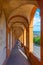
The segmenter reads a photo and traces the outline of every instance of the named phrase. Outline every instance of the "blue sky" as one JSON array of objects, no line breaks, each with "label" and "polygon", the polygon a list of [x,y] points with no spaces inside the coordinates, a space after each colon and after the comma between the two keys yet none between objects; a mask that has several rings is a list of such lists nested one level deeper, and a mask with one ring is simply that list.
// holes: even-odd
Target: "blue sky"
[{"label": "blue sky", "polygon": [[33,26],[34,24],[33,29],[35,31],[40,31],[40,24],[41,26],[40,21],[41,21],[40,16],[40,9],[37,9],[35,14],[34,17],[34,21]]}]

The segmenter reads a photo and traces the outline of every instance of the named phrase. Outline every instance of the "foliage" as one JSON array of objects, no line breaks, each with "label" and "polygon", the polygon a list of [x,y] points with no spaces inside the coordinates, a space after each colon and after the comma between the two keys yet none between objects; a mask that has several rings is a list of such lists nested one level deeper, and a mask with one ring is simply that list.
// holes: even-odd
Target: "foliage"
[{"label": "foliage", "polygon": [[35,45],[40,45],[40,37],[38,36],[39,37],[35,37],[34,36],[33,41]]}]

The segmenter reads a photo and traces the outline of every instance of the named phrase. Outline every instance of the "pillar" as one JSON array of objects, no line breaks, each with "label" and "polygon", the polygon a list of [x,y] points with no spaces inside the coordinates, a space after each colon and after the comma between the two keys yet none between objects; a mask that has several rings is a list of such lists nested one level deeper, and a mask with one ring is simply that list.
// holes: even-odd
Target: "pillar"
[{"label": "pillar", "polygon": [[6,25],[6,58],[8,58],[10,54],[9,42],[9,29]]},{"label": "pillar", "polygon": [[16,40],[13,30],[12,31],[12,48],[14,48]]},{"label": "pillar", "polygon": [[[43,65],[43,7],[41,6],[40,5],[40,10],[41,22],[41,61],[42,65]],[[43,5],[43,3],[40,4]]]},{"label": "pillar", "polygon": [[10,52],[12,49],[12,29],[10,29]]},{"label": "pillar", "polygon": [[24,30],[23,32],[23,47],[24,45]]},{"label": "pillar", "polygon": [[24,39],[23,41],[24,34],[22,33],[19,38],[19,41],[20,39],[22,46],[24,43]]},{"label": "pillar", "polygon": [[24,46],[26,46],[26,29],[24,29]]},{"label": "pillar", "polygon": [[29,26],[29,52],[33,52],[33,26]]},{"label": "pillar", "polygon": [[29,50],[29,29],[27,27],[26,32],[26,46]]}]

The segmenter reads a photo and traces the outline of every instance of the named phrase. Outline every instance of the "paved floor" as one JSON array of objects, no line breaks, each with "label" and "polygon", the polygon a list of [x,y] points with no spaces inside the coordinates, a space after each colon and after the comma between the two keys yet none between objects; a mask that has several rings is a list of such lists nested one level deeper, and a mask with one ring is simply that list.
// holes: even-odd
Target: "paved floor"
[{"label": "paved floor", "polygon": [[16,44],[13,50],[12,51],[11,55],[6,64],[7,65],[30,65],[30,62],[29,62],[27,57],[24,52],[24,50],[18,42],[16,42]]}]

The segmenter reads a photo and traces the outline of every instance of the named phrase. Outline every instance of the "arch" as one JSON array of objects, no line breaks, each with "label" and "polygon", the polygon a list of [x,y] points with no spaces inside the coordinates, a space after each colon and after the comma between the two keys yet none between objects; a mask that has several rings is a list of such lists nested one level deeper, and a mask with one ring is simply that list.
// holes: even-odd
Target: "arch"
[{"label": "arch", "polygon": [[[23,33],[19,32],[20,33],[17,35],[21,34],[20,37],[23,35],[23,44],[25,44],[25,46],[28,46],[28,43],[26,43],[28,39],[27,37],[28,33],[26,28],[23,24],[16,22],[13,27],[13,25],[12,24],[13,28],[12,26],[13,29],[17,30],[18,27],[18,30],[18,32],[20,27]],[[16,34],[14,34],[16,35],[18,34]],[[17,24],[18,24],[18,25],[17,26]],[[16,33],[17,31],[15,32]],[[26,40],[26,38],[27,38],[27,39]]]},{"label": "arch", "polygon": [[[15,29],[15,31],[18,27],[18,31],[20,27],[23,32],[26,27],[21,23],[16,22],[16,24],[15,22],[12,26],[13,30]],[[18,24],[18,25],[17,26],[17,24]]]},{"label": "arch", "polygon": [[35,8],[34,6],[31,12],[30,17],[29,29],[29,51],[32,52],[33,52],[33,18],[37,8],[39,8],[35,6]]},{"label": "arch", "polygon": [[27,27],[25,23],[21,23],[24,21],[19,21],[21,22],[17,21],[15,22],[11,23],[7,26],[11,27],[15,24],[17,23],[20,24],[24,25],[25,28],[28,28],[28,25]]},{"label": "arch", "polygon": [[18,28],[19,28],[23,31],[25,30],[20,26],[15,26],[15,28],[13,28],[13,32],[14,31]]},{"label": "arch", "polygon": [[[23,33],[24,36],[24,31],[26,27],[21,23],[15,22],[17,23],[12,24],[13,29],[15,29],[15,31],[18,27],[18,32],[20,27]],[[19,33],[20,35],[20,32]],[[21,34],[22,36],[22,33]],[[24,38],[24,37],[23,36],[23,38]],[[23,40],[24,42],[24,39]]]},{"label": "arch", "polygon": [[[11,17],[8,22],[9,27],[11,24],[15,24],[17,21],[17,23],[21,23],[26,27],[28,27],[28,23],[29,25],[27,18],[25,18],[25,17],[20,15],[16,15],[16,16]],[[12,21],[13,21],[13,22],[12,23]]]},{"label": "arch", "polygon": [[15,39],[19,39],[24,45],[24,30],[21,26],[17,26],[16,28],[16,25],[13,29],[15,37],[17,38]]},{"label": "arch", "polygon": [[31,23],[33,27],[33,21],[34,15],[36,11],[36,9],[39,7],[34,6],[36,7],[33,7],[30,17],[30,21],[29,25],[31,26]]},{"label": "arch", "polygon": [[[33,52],[33,45],[34,47],[33,42],[33,36],[34,38],[33,33],[33,24],[34,20],[33,22],[34,15],[36,11],[39,7],[34,7],[32,10],[30,18],[29,29],[29,33],[30,37],[29,35],[30,39],[29,37],[30,41],[30,52]],[[32,44],[31,45],[31,43],[32,43]],[[32,49],[32,50],[31,51],[31,49]]]},{"label": "arch", "polygon": [[[23,31],[25,30],[20,26],[15,26],[15,28],[13,28],[13,32],[17,30],[18,29],[21,29]],[[19,31],[20,30],[18,30],[18,31]]]},{"label": "arch", "polygon": [[[22,23],[20,22],[15,22],[13,23],[12,23],[11,27],[14,27],[16,24],[16,26],[21,26],[23,29],[27,27]],[[19,25],[17,25],[17,24],[18,24]]]},{"label": "arch", "polygon": [[19,17],[25,19],[27,22],[28,25],[28,21],[27,18],[21,15],[16,15],[14,16],[13,16],[9,19],[8,24],[9,22],[9,21],[13,19],[14,18]]}]

